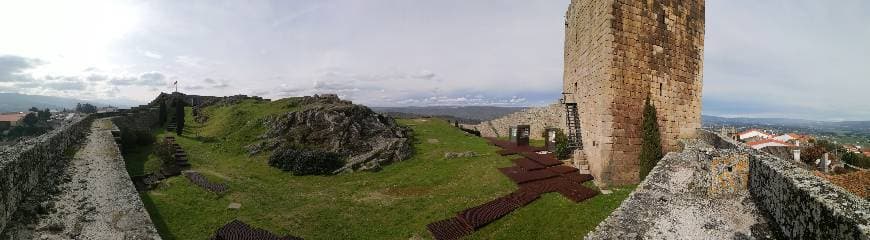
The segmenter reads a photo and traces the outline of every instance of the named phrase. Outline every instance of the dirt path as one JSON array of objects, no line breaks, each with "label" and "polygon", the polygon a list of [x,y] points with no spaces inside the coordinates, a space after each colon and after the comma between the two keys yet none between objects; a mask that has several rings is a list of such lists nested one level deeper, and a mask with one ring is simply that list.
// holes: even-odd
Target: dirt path
[{"label": "dirt path", "polygon": [[109,119],[99,119],[94,121],[90,134],[82,147],[68,165],[65,178],[69,179],[59,186],[60,192],[54,195],[51,200],[41,204],[50,206],[49,213],[39,216],[35,223],[24,226],[16,226],[15,231],[20,239],[160,239],[126,171],[123,160],[111,133],[115,128]]}]

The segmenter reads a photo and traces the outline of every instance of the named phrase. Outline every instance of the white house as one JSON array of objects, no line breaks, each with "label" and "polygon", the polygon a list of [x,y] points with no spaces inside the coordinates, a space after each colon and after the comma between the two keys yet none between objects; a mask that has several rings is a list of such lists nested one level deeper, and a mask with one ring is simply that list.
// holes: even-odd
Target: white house
[{"label": "white house", "polygon": [[792,142],[798,146],[800,146],[800,142],[802,138],[801,136],[793,133],[788,133],[790,134],[786,134],[774,137],[773,139],[779,140],[779,141],[792,143]]},{"label": "white house", "polygon": [[751,142],[747,143],[749,146],[755,149],[762,149],[766,147],[780,146],[793,147],[794,145],[781,141],[774,139],[764,139],[759,141]]},{"label": "white house", "polygon": [[772,136],[761,131],[762,130],[754,129],[750,129],[739,134],[739,136],[740,140],[744,140],[756,137],[758,137],[762,139],[767,139],[772,138]]}]

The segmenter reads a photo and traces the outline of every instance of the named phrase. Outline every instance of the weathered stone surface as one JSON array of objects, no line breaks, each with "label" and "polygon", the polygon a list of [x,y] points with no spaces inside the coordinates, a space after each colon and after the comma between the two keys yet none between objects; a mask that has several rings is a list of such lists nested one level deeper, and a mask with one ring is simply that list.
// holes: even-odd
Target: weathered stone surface
[{"label": "weathered stone surface", "polygon": [[382,165],[407,159],[412,153],[410,133],[410,129],[400,126],[391,118],[377,114],[367,107],[353,104],[348,101],[344,101],[333,95],[319,96],[303,97],[299,103],[302,109],[284,114],[268,118],[264,122],[267,130],[261,137],[263,142],[249,146],[249,151],[253,154],[278,148],[295,148],[302,147],[339,153],[347,157],[345,166],[336,171],[336,173],[350,171],[371,169],[376,171]]},{"label": "weathered stone surface", "polygon": [[[732,239],[780,237],[791,239],[870,239],[870,203],[801,168],[793,161],[780,159],[715,133],[702,130],[699,137],[704,141],[691,141],[699,144],[688,144],[683,152],[667,154],[627,200],[591,233],[587,235],[587,239]],[[748,183],[744,183],[739,165],[748,159]],[[721,182],[718,173],[734,179]],[[724,173],[727,166],[736,167],[732,173]]]},{"label": "weathered stone surface", "polygon": [[[9,222],[3,234],[13,239],[160,239],[126,171],[124,162],[112,132],[119,131],[109,118],[102,118],[88,122],[91,130],[84,145],[72,159],[60,161],[64,164],[51,166],[50,172],[26,195],[31,196],[44,195],[48,197],[28,198],[20,203],[13,221]],[[30,206],[39,206],[35,211]],[[89,119],[102,115],[91,115]],[[147,114],[155,119],[157,115]],[[52,181],[58,179],[62,181]]]},{"label": "weathered stone surface", "polygon": [[[725,165],[721,162],[733,159],[740,160],[741,155],[726,151],[713,150],[700,141],[694,141],[685,151],[677,153],[671,152],[663,158],[647,177],[621,206],[585,238],[590,239],[741,239],[750,236],[757,239],[773,238],[774,236],[764,214],[752,200],[746,188],[739,189],[729,194],[718,194],[719,189],[710,186],[719,186],[716,169]],[[716,197],[708,197],[716,193]]]},{"label": "weathered stone surface", "polygon": [[80,142],[87,134],[90,128],[90,124],[94,119],[93,115],[76,120],[38,137],[32,138],[6,148],[0,154],[0,232],[4,229],[13,215],[28,195],[35,195],[34,191],[42,191],[45,184],[49,184],[49,179],[57,178],[60,171],[54,171],[65,163],[64,152]]},{"label": "weathered stone surface", "polygon": [[519,125],[529,125],[531,129],[530,139],[542,140],[543,132],[549,128],[557,128],[565,130],[566,124],[565,110],[563,105],[559,104],[552,104],[545,107],[535,107],[516,112],[500,118],[473,125],[463,124],[464,128],[480,131],[482,137],[508,137],[510,128]]},{"label": "weathered stone surface", "polygon": [[597,183],[604,185],[637,183],[639,176],[638,156],[640,151],[643,101],[648,97],[656,107],[664,152],[678,151],[678,139],[692,137],[700,124],[704,28],[704,0],[672,1],[572,0],[566,15],[564,80],[563,87],[568,102],[579,103],[584,150]]}]

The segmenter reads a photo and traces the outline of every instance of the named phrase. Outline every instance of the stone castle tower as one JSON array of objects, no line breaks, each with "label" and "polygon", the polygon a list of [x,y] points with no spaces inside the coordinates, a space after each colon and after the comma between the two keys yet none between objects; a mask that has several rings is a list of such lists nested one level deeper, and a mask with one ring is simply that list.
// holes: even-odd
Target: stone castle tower
[{"label": "stone castle tower", "polygon": [[564,78],[563,83],[564,101],[578,104],[583,147],[582,151],[575,155],[575,161],[586,160],[593,175],[600,184],[609,185],[633,184],[639,181],[639,156],[642,133],[641,125],[644,101],[648,97],[656,107],[664,152],[675,151],[678,147],[678,139],[694,137],[701,124],[701,105],[705,8],[702,0],[572,0],[566,15]]}]

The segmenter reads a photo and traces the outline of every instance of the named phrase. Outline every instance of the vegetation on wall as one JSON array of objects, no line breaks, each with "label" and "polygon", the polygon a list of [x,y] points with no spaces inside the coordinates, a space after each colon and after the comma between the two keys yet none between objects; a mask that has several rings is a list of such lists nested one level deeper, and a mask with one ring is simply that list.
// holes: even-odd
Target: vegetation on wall
[{"label": "vegetation on wall", "polygon": [[160,125],[163,125],[165,122],[166,124],[167,116],[167,107],[165,102],[166,101],[161,99],[160,101],[159,110],[159,116],[158,120]]},{"label": "vegetation on wall", "polygon": [[644,105],[642,131],[643,131],[642,138],[641,151],[639,156],[640,166],[640,179],[643,180],[655,166],[662,157],[663,157],[661,145],[661,138],[657,121],[657,116],[655,106],[651,104],[649,98],[647,98]]},{"label": "vegetation on wall", "polygon": [[176,132],[178,136],[182,135],[184,127],[185,122],[184,117],[185,119],[184,105],[185,105],[183,101],[179,100],[177,100],[175,104],[175,108]]},{"label": "vegetation on wall", "polygon": [[[567,135],[560,129],[556,129],[555,148],[555,153],[557,158],[561,160],[567,159],[571,158],[572,150],[569,146]],[[545,142],[548,138],[548,136],[545,136]]]},{"label": "vegetation on wall", "polygon": [[849,164],[863,168],[870,168],[870,157],[868,157],[858,153],[850,152],[842,146],[826,140],[819,140],[814,142],[814,146],[806,149],[802,150],[802,161],[810,165],[814,165],[816,160],[821,159],[825,153],[829,153],[829,158],[838,158],[844,162]]},{"label": "vegetation on wall", "polygon": [[93,105],[86,103],[84,104],[78,103],[76,107],[76,111],[78,112],[85,113],[96,113],[97,111],[97,107]]}]

